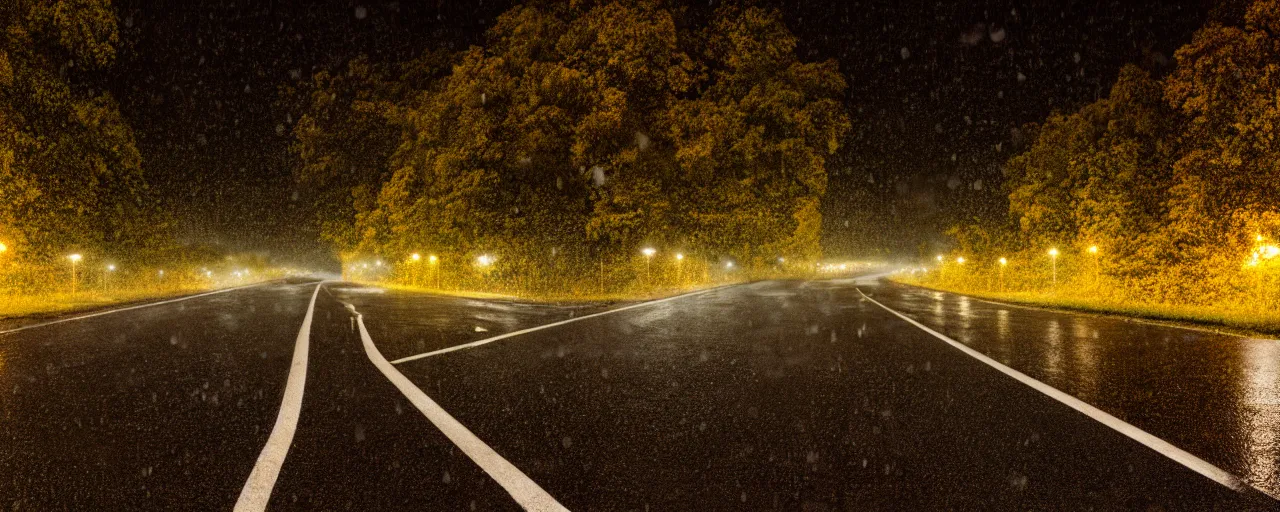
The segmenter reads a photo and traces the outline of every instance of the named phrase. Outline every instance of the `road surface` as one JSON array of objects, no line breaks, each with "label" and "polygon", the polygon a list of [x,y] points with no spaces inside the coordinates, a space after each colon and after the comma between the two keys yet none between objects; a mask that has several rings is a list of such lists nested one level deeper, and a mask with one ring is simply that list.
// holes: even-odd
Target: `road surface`
[{"label": "road surface", "polygon": [[0,505],[13,510],[81,509],[346,510],[682,510],[1049,509],[1278,510],[1280,490],[1280,342],[1003,305],[861,278],[823,281],[772,281],[725,287],[652,302],[564,306],[411,294],[336,282],[279,282],[90,316],[0,328]]}]

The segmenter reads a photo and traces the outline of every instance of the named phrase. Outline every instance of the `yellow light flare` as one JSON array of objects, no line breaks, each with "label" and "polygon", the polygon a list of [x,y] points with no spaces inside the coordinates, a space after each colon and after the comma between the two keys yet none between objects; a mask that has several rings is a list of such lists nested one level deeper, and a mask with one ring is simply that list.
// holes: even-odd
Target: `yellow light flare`
[{"label": "yellow light flare", "polygon": [[1087,251],[1092,254],[1097,254],[1099,249],[1098,250],[1098,246],[1094,245],[1088,248]]},{"label": "yellow light flare", "polygon": [[1052,248],[1048,250],[1048,254],[1052,257],[1056,258],[1059,254],[1059,252],[1056,248]]},{"label": "yellow light flare", "polygon": [[998,259],[999,263],[999,264],[1003,266],[1007,266],[1008,262],[1008,260],[1006,258],[1002,257]]}]

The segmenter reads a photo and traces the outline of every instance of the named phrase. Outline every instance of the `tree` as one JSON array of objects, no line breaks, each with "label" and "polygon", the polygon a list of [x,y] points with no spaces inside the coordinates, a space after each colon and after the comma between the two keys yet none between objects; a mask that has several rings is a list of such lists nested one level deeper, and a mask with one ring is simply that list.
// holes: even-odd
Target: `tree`
[{"label": "tree", "polygon": [[[354,250],[391,254],[430,250],[461,255],[493,250],[529,265],[546,265],[548,253],[577,255],[629,254],[645,243],[736,257],[757,265],[784,256],[800,260],[818,258],[821,217],[817,207],[826,185],[825,158],[836,150],[850,124],[839,99],[846,85],[834,63],[802,63],[794,55],[795,40],[776,12],[758,8],[722,8],[711,26],[699,31],[681,27],[684,11],[655,0],[523,4],[503,13],[489,32],[487,46],[471,48],[453,57],[453,67],[437,79],[411,85],[384,73],[369,72],[342,84],[349,95],[387,97],[381,90],[397,90],[381,115],[359,116],[339,101],[339,123],[316,122],[328,114],[336,83],[326,75],[296,133],[305,176],[327,177],[352,172],[370,180],[344,189],[367,190],[370,209],[348,208],[328,232]],[[326,141],[363,141],[362,133],[377,133],[377,140],[397,140],[395,147],[357,142],[346,148]],[[351,165],[359,150],[368,165]]]},{"label": "tree", "polygon": [[116,19],[108,0],[66,0],[50,1],[16,0],[0,5],[0,23],[5,31],[0,36],[0,190],[7,199],[0,206],[0,232],[12,238],[15,251],[24,258],[40,261],[54,258],[70,249],[105,252],[142,258],[153,254],[169,242],[166,230],[168,223],[147,187],[131,129],[121,116],[111,95],[78,85],[77,78],[112,64],[117,40]]}]

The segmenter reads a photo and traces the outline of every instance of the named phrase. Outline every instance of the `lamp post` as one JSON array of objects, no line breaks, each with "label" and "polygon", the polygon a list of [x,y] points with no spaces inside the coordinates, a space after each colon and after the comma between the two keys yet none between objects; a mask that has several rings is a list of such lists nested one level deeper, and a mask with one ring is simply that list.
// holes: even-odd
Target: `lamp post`
[{"label": "lamp post", "polygon": [[675,256],[677,271],[677,279],[680,286],[683,286],[684,282],[683,280],[682,263],[685,256],[681,253],[677,253]]},{"label": "lamp post", "polygon": [[1091,245],[1086,251],[1093,256],[1094,270],[1094,281],[1095,287],[1100,280],[1100,266],[1098,257],[1099,249],[1097,245]]},{"label": "lamp post", "polygon": [[650,247],[642,248],[642,252],[645,257],[646,269],[646,282],[652,287],[651,271],[650,270],[652,257],[656,253],[656,249]]},{"label": "lamp post", "polygon": [[428,260],[429,264],[431,265],[435,280],[435,287],[437,290],[441,289],[439,258],[435,255],[429,255]]},{"label": "lamp post", "polygon": [[1052,276],[1052,282],[1054,287],[1056,288],[1056,259],[1059,253],[1059,252],[1056,248],[1052,248],[1047,252],[1051,258]]},{"label": "lamp post", "polygon": [[102,276],[103,278],[103,286],[104,292],[109,290],[109,282],[110,276],[116,269],[116,265],[112,264],[105,265],[105,271]]},{"label": "lamp post", "polygon": [[78,262],[82,260],[82,254],[77,253],[67,256],[71,263],[72,279],[71,294],[75,295],[77,291],[78,278],[77,271]]}]

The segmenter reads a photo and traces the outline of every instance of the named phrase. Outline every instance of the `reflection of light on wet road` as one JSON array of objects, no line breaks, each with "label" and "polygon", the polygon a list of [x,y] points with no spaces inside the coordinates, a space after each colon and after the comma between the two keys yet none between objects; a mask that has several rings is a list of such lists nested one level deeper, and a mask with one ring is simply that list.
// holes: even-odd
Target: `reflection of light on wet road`
[{"label": "reflection of light on wet road", "polygon": [[1001,309],[996,312],[997,322],[997,333],[999,341],[1003,344],[1007,344],[1010,340],[1011,328],[1010,330],[1009,310]]},{"label": "reflection of light on wet road", "polygon": [[946,326],[946,316],[944,300],[944,295],[938,291],[932,294],[934,299],[933,316],[934,322],[941,326]]},{"label": "reflection of light on wet road", "polygon": [[1080,397],[1088,400],[1096,397],[1099,387],[1099,363],[1097,354],[1099,347],[1096,341],[1098,337],[1098,331],[1094,329],[1088,319],[1083,317],[1076,317],[1073,322],[1073,341],[1072,345],[1077,375],[1080,380],[1079,389]]},{"label": "reflection of light on wet road", "polygon": [[959,296],[959,315],[961,319],[961,327],[967,331],[971,328],[972,313],[970,303],[970,298],[966,296]]},{"label": "reflection of light on wet road", "polygon": [[1046,354],[1045,368],[1047,375],[1056,376],[1063,372],[1062,363],[1063,356],[1062,337],[1062,330],[1059,321],[1055,319],[1047,322],[1045,338],[1049,345]]},{"label": "reflection of light on wet road", "polygon": [[1280,342],[1273,340],[1251,340],[1242,340],[1247,371],[1242,383],[1245,387],[1245,401],[1242,422],[1248,441],[1249,458],[1247,480],[1275,495],[1280,494],[1280,482],[1278,478],[1280,470]]}]

